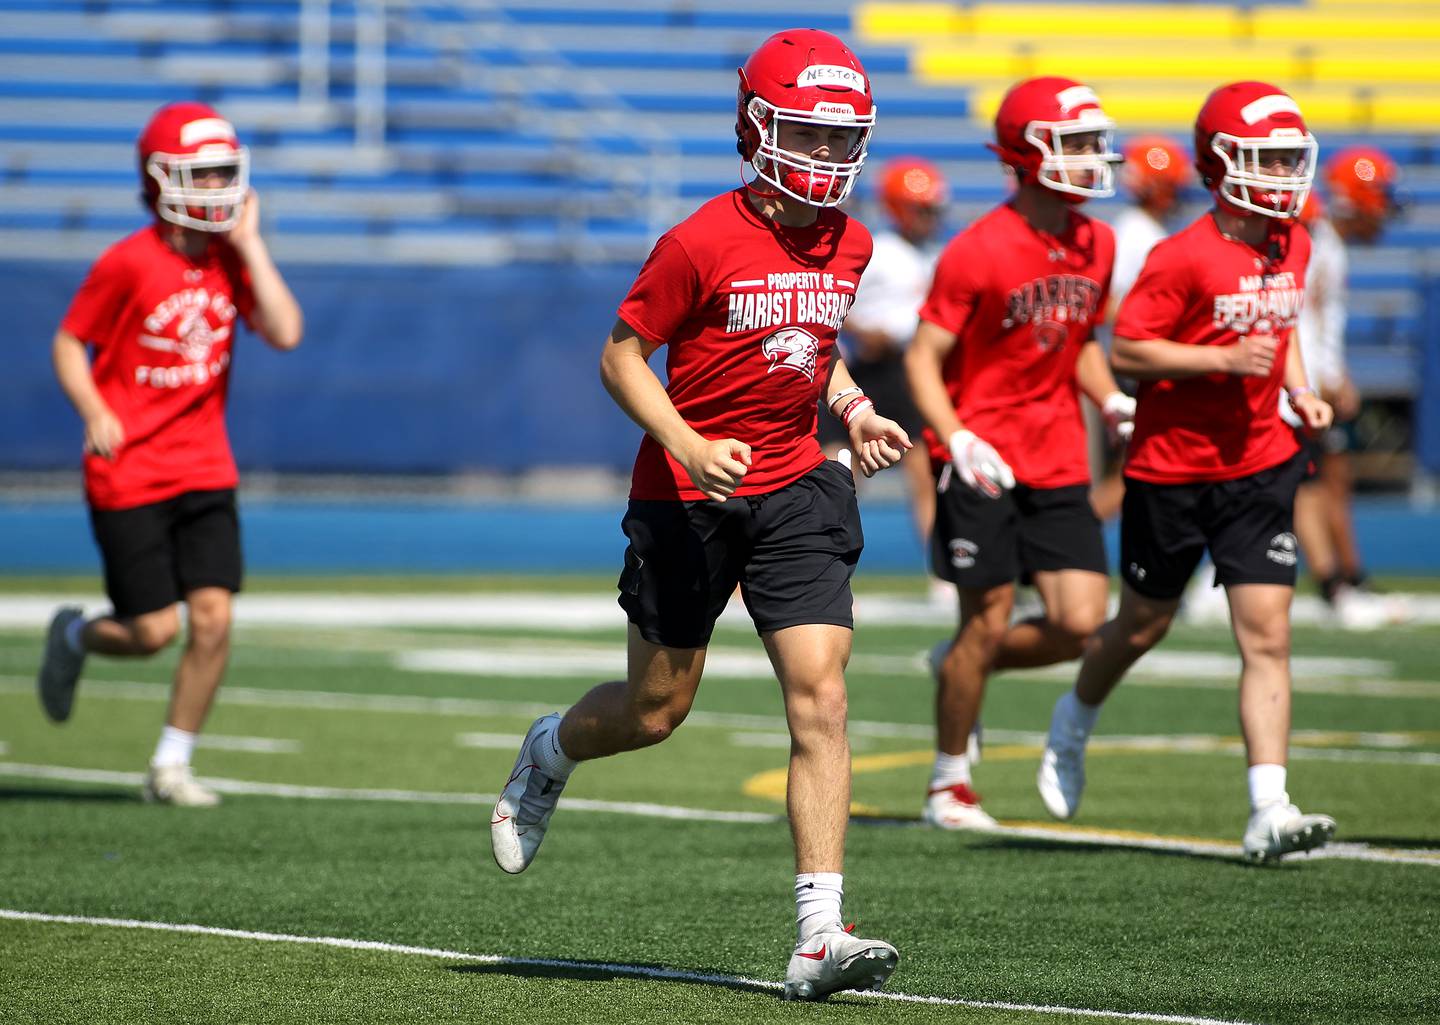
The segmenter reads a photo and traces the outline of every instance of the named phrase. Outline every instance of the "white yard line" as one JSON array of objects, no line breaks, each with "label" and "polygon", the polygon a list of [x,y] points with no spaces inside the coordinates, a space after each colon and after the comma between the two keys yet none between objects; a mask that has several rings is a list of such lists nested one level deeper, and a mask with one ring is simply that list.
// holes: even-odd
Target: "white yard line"
[{"label": "white yard line", "polygon": [[[356,627],[435,626],[486,628],[528,628],[560,633],[624,626],[625,618],[612,593],[554,594],[520,591],[460,594],[410,593],[382,594],[242,594],[236,600],[236,622],[243,626],[311,627],[320,626]],[[856,600],[856,620],[867,625],[953,626],[955,613],[952,605],[916,598],[862,593]],[[42,629],[58,604],[78,604],[97,611],[107,606],[97,593],[82,594],[25,594],[0,596],[0,626]],[[1440,624],[1440,594],[1406,594],[1391,596],[1402,601],[1413,625]],[[1334,618],[1318,598],[1303,595],[1294,600],[1292,618],[1298,624],[1330,626]],[[720,619],[723,627],[754,631],[742,604],[733,600]]]},{"label": "white yard line", "polygon": [[244,736],[232,736],[202,733],[196,739],[196,746],[209,749],[258,754],[298,754],[303,750],[300,741]]},{"label": "white yard line", "polygon": [[[377,801],[450,805],[492,805],[497,798],[494,794],[308,786],[208,777],[201,777],[201,781],[222,793],[295,799]],[[1126,831],[1086,830],[1063,826],[1026,825],[1002,826],[991,834],[1121,848],[1163,850],[1241,858],[1239,843],[1174,838]],[[784,815],[772,813],[713,810],[642,802],[617,802],[563,797],[559,803],[566,810],[734,824],[777,824],[784,821]],[[7,777],[137,787],[144,781],[141,773],[0,762],[0,778]],[[1326,858],[1440,867],[1440,850],[1402,851],[1339,843],[1307,856],[1316,859]],[[920,825],[899,819],[895,825]]]},{"label": "white yard line", "polygon": [[[47,914],[11,909],[0,909],[0,919],[23,922],[139,930],[207,936],[256,942],[315,946],[506,966],[554,968],[669,981],[680,981],[779,992],[782,985],[773,981],[723,974],[696,972],[645,965],[634,965],[553,959],[508,957],[339,937],[311,936],[223,928],[193,924],[70,915]],[[864,1000],[961,1007],[978,1010],[995,1010],[1076,1016],[1114,1020],[1161,1023],[1168,1025],[1249,1025],[1234,1019],[1216,1019],[1203,1017],[950,998],[882,991],[847,995]]]}]

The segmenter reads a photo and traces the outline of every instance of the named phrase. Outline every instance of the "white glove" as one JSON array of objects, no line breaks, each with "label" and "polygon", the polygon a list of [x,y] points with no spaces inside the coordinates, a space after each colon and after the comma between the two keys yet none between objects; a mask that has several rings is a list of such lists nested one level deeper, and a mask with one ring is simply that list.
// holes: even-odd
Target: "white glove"
[{"label": "white glove", "polygon": [[1134,433],[1134,417],[1137,405],[1136,399],[1117,390],[1106,397],[1101,409],[1108,435],[1112,443],[1124,444],[1129,442]]},{"label": "white glove", "polygon": [[992,446],[980,439],[971,431],[963,429],[951,434],[949,441],[949,448],[954,469],[966,485],[989,498],[998,499],[1003,492],[1015,486],[1014,473]]},{"label": "white glove", "polygon": [[1288,392],[1285,388],[1281,388],[1278,395],[1278,409],[1281,420],[1293,429],[1298,430],[1303,428],[1304,422],[1292,404]]}]

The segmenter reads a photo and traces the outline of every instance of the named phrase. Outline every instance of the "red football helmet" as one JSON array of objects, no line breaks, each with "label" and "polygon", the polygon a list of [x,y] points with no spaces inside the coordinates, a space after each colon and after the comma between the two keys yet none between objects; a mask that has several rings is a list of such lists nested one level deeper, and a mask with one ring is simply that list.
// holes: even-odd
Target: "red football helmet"
[{"label": "red football helmet", "polygon": [[1190,162],[1179,143],[1167,137],[1158,135],[1135,136],[1125,148],[1122,174],[1123,184],[1140,205],[1164,210],[1170,209],[1189,178]]},{"label": "red football helmet", "polygon": [[1338,151],[1326,162],[1325,179],[1331,201],[1341,215],[1359,214],[1382,220],[1394,212],[1396,206],[1394,192],[1399,175],[1395,162],[1381,150],[1368,146],[1353,146]]},{"label": "red football helmet", "polygon": [[907,235],[920,229],[920,219],[926,216],[938,214],[948,200],[948,187],[944,177],[936,166],[921,158],[903,157],[890,160],[882,169],[880,197],[884,206],[902,233]]},{"label": "red football helmet", "polygon": [[248,190],[249,151],[239,144],[234,127],[209,106],[195,101],[169,104],[156,112],[140,136],[137,145],[142,180],[147,200],[161,219],[199,231],[223,232],[235,227]]},{"label": "red football helmet", "polygon": [[[1104,113],[1094,92],[1088,87],[1067,78],[1049,76],[1026,80],[1012,87],[1001,102],[995,121],[996,142],[989,147],[1024,180],[1028,175],[1074,202],[1114,195],[1114,165],[1123,159],[1113,148],[1114,123]],[[1093,137],[1092,152],[1076,152],[1080,137]]]},{"label": "red football helmet", "polygon": [[1222,204],[1241,216],[1256,213],[1278,219],[1299,218],[1314,179],[1318,146],[1293,98],[1273,85],[1253,81],[1228,84],[1213,91],[1198,114],[1195,129],[1196,166],[1203,181]]},{"label": "red football helmet", "polygon": [[[751,187],[761,180],[773,188],[756,191],[789,196],[816,207],[836,206],[848,196],[863,165],[876,115],[869,80],[859,60],[839,38],[820,30],[798,29],[779,32],[763,42],[738,71],[737,149],[757,175]],[[784,123],[818,126],[825,131],[838,125],[848,130],[844,159],[823,161],[779,147],[779,133]]]}]

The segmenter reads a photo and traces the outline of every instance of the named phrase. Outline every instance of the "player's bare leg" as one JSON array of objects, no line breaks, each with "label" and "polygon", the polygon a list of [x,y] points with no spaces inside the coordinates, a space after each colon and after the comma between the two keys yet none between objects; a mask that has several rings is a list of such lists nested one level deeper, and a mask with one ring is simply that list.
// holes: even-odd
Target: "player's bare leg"
[{"label": "player's bare leg", "polygon": [[627,680],[600,684],[590,690],[565,714],[559,728],[559,744],[570,758],[579,762],[646,747],[663,741],[684,721],[694,701],[705,663],[706,648],[687,649],[669,648],[646,641],[634,624],[629,625],[627,642]]},{"label": "player's bare leg", "polygon": [[1332,499],[1320,481],[1312,480],[1301,485],[1297,491],[1294,509],[1294,530],[1311,576],[1319,583],[1332,577],[1337,571],[1336,552],[1332,537],[1328,506]]},{"label": "player's bare leg", "polygon": [[917,444],[903,456],[900,464],[906,483],[912,517],[918,537],[922,544],[927,544],[934,527],[936,501],[935,479],[930,463],[929,453],[923,445]]},{"label": "player's bare leg", "polygon": [[1079,671],[1075,689],[1059,698],[1054,708],[1048,736],[1037,777],[1037,787],[1048,811],[1057,819],[1069,819],[1077,812],[1085,784],[1084,761],[1085,747],[1096,722],[1101,704],[1135,662],[1163,639],[1179,607],[1179,599],[1158,600],[1145,597],[1123,583],[1117,617],[1103,624],[1093,637]]},{"label": "player's bare leg", "polygon": [[527,733],[510,776],[502,790],[491,820],[492,852],[499,867],[512,874],[526,870],[535,857],[566,781],[578,762],[653,745],[666,739],[684,720],[694,700],[705,662],[705,648],[673,649],[646,641],[632,622],[628,629],[626,680],[603,683],[591,689],[563,716],[552,714],[538,718]]},{"label": "player's bare leg", "polygon": [[795,846],[798,942],[787,969],[784,991],[785,999],[822,999],[831,992],[846,989],[874,989],[884,984],[898,961],[898,952],[885,941],[863,939],[846,932],[841,915],[843,857],[850,798],[850,753],[846,731],[847,699],[844,672],[851,651],[851,630],[825,623],[785,628],[763,636],[766,648],[781,684],[791,741],[786,805]]},{"label": "player's bare leg", "polygon": [[962,588],[959,592],[960,628],[945,654],[933,662],[936,680],[937,757],[928,789],[923,818],[930,824],[949,829],[993,829],[996,823],[980,806],[980,798],[971,787],[971,735],[978,723],[986,682],[1008,631],[1015,589],[1011,582],[986,589]]},{"label": "player's bare leg", "polygon": [[1006,633],[995,659],[994,669],[1004,669],[1038,667],[1078,658],[1084,653],[1088,641],[1104,621],[1108,596],[1108,581],[1104,574],[1083,570],[1063,570],[1034,573],[1032,581],[1044,604],[1045,616],[1016,623]]},{"label": "player's bare leg", "polygon": [[187,594],[188,638],[176,669],[166,725],[153,756],[143,791],[145,799],[174,805],[208,807],[221,803],[218,794],[196,781],[191,772],[190,759],[196,739],[206,719],[227,668],[233,615],[231,591],[218,587],[201,587]]},{"label": "player's bare leg", "polygon": [[209,587],[198,589],[187,595],[188,617],[188,640],[177,667],[167,721],[170,726],[193,733],[200,732],[221,683],[228,662],[232,617],[232,594],[225,588]]},{"label": "player's bare leg", "polygon": [[1323,846],[1335,834],[1335,820],[1323,815],[1305,815],[1290,802],[1286,788],[1286,767],[1291,716],[1290,613],[1293,587],[1274,584],[1246,584],[1227,587],[1234,633],[1242,660],[1240,687],[1240,719],[1247,750],[1251,815],[1242,841],[1246,857],[1261,862],[1276,860],[1284,854]]},{"label": "player's bare leg", "polygon": [[100,617],[87,622],[82,632],[82,641],[86,652],[121,657],[143,657],[155,654],[171,644],[179,634],[180,622],[177,604],[163,609],[133,617],[121,618],[110,616]]}]

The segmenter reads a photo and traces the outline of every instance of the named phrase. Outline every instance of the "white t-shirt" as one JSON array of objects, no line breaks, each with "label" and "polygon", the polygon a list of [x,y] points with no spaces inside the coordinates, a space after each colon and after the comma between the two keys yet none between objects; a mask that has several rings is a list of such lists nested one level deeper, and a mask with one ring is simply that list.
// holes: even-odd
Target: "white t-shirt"
[{"label": "white t-shirt", "polygon": [[854,303],[846,318],[846,326],[853,329],[881,332],[898,348],[904,348],[914,336],[919,320],[918,314],[927,297],[940,247],[935,245],[917,247],[894,231],[888,230],[875,234],[873,256],[860,282]]},{"label": "white t-shirt", "polygon": [[1115,309],[1135,283],[1150,251],[1159,242],[1170,234],[1159,221],[1140,207],[1131,205],[1126,207],[1115,219],[1116,254],[1111,279],[1110,300]]},{"label": "white t-shirt", "polygon": [[1329,219],[1321,217],[1310,228],[1312,251],[1306,275],[1304,302],[1297,323],[1297,331],[1308,379],[1313,387],[1331,389],[1339,386],[1347,375],[1345,344],[1348,259],[1344,243]]}]

